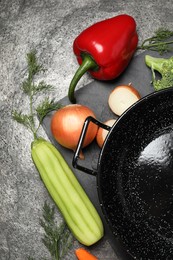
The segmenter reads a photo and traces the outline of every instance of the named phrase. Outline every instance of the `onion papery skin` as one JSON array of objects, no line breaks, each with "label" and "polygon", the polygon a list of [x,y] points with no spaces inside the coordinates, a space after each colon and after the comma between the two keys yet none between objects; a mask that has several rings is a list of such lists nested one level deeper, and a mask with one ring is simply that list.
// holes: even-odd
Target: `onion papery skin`
[{"label": "onion papery skin", "polygon": [[[74,151],[76,149],[83,126],[85,121],[88,116],[96,117],[94,113],[91,109],[86,106],[78,104],[70,104],[57,110],[52,117],[51,122],[51,131],[53,136],[58,143],[64,147],[65,147]],[[90,144],[95,138],[98,130],[98,126],[91,122],[88,127],[86,135],[83,144],[82,148],[83,148]]]},{"label": "onion papery skin", "polygon": [[[99,147],[102,148],[104,142],[108,133],[108,130],[104,129],[101,127],[100,126],[97,132],[96,139],[96,140]],[[110,119],[106,121],[105,120],[104,124],[109,126],[112,127],[116,120],[117,119]]]}]

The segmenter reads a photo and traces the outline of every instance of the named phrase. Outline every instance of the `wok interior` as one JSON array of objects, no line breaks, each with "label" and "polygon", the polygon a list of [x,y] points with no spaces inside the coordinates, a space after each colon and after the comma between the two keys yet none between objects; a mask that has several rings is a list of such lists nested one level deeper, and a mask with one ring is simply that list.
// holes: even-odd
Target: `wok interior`
[{"label": "wok interior", "polygon": [[168,259],[173,259],[173,88],[164,91],[160,91],[144,98],[124,114],[113,127],[102,150],[99,161],[98,188],[99,196],[103,211],[114,235],[119,237],[133,255],[140,257],[148,257],[153,255],[154,259],[166,259],[161,257],[167,255]]}]

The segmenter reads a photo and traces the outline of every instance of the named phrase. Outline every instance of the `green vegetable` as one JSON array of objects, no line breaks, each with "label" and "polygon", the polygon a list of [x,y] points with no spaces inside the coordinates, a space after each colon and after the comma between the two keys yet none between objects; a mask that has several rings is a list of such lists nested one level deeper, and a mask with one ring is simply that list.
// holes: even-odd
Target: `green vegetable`
[{"label": "green vegetable", "polygon": [[76,178],[64,159],[57,149],[49,142],[40,138],[32,142],[32,157],[35,164],[45,185],[51,196],[60,210],[67,224],[77,240],[81,243],[85,245],[89,246],[95,243],[102,238],[103,234],[103,227],[102,222],[96,210],[83,189]]},{"label": "green vegetable", "polygon": [[[153,57],[149,55],[146,55],[145,58],[145,62],[147,66],[151,68],[152,74],[152,83],[155,89],[156,90],[165,89],[163,88],[173,87],[173,56],[169,58],[161,58]],[[155,73],[155,71],[159,72],[161,76],[161,79],[157,79]]]},{"label": "green vegetable", "polygon": [[88,197],[59,151],[49,142],[38,136],[38,132],[41,122],[36,125],[36,111],[39,112],[39,116],[42,120],[49,110],[56,107],[53,102],[46,99],[34,112],[34,97],[41,91],[50,90],[52,87],[43,83],[34,84],[34,76],[41,70],[41,66],[38,65],[36,60],[35,53],[27,54],[28,66],[28,77],[22,86],[23,91],[29,96],[30,104],[30,113],[26,115],[21,112],[13,111],[12,115],[14,119],[32,131],[34,139],[31,145],[31,153],[33,161],[39,172],[43,182],[57,206],[61,212],[69,228],[73,233],[76,239],[84,245],[92,245],[102,238],[103,234],[103,225],[99,215]]},{"label": "green vegetable", "polygon": [[149,50],[155,51],[157,52],[161,55],[164,53],[169,52],[173,50],[173,47],[169,45],[173,43],[173,40],[169,40],[173,35],[173,31],[168,30],[170,29],[162,28],[158,28],[160,29],[156,30],[153,36],[144,40],[143,43],[136,49]]},{"label": "green vegetable", "polygon": [[[40,217],[40,225],[43,227],[44,231],[44,235],[42,239],[43,243],[50,253],[51,257],[52,260],[63,260],[69,249],[72,247],[73,237],[64,220],[58,227],[55,220],[55,206],[51,206],[46,202],[45,201],[43,208],[43,215],[41,219]],[[31,260],[35,260],[35,258],[30,256],[26,259]],[[40,258],[43,260],[47,260],[47,258],[43,257]]]},{"label": "green vegetable", "polygon": [[[55,110],[61,107],[61,105],[46,97],[40,105],[34,109],[34,103],[37,96],[40,92],[44,93],[53,89],[53,86],[47,84],[43,81],[42,81],[37,84],[35,84],[34,79],[40,72],[44,71],[43,67],[37,63],[36,55],[35,51],[33,51],[27,54],[28,75],[27,79],[23,81],[21,88],[24,93],[29,97],[29,101],[30,110],[29,114],[25,114],[21,111],[13,110],[12,113],[12,118],[18,122],[18,123],[22,124],[27,128],[33,133],[34,139],[37,139],[38,135],[37,134],[41,124],[43,120],[47,113],[53,110]],[[40,120],[39,121],[37,125],[36,124],[37,115],[38,115]]]},{"label": "green vegetable", "polygon": [[65,222],[63,221],[59,227],[55,222],[55,208],[54,206],[51,208],[46,201],[43,207],[43,217],[44,218],[40,219],[40,224],[43,228],[45,232],[44,236],[42,240],[43,243],[49,251],[52,257],[52,259],[59,260],[63,259],[66,254],[72,245],[73,239],[72,235]]}]

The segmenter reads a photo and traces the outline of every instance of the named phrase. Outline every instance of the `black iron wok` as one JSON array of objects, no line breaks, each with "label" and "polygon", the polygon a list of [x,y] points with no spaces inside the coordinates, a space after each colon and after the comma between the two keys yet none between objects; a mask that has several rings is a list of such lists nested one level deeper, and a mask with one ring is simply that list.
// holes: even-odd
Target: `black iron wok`
[{"label": "black iron wok", "polygon": [[[97,178],[98,194],[101,207],[105,218],[111,230],[113,236],[120,239],[131,256],[137,259],[173,259],[173,88],[169,88],[148,95],[129,108],[115,123],[112,128],[105,125],[90,117],[86,120],[73,160],[74,167],[91,174],[95,174]],[[97,171],[86,168],[78,164],[79,153],[88,125],[91,121],[109,130],[108,134],[100,153]]]}]

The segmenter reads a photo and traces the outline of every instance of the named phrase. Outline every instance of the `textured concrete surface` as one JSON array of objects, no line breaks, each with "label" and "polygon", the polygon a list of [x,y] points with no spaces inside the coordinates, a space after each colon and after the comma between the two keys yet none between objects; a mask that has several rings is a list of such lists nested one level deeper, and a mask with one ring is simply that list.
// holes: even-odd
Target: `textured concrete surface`
[{"label": "textured concrete surface", "polygon": [[[14,122],[11,118],[11,113],[12,109],[17,108],[27,112],[28,104],[21,91],[20,86],[23,79],[26,75],[26,53],[32,49],[36,49],[39,60],[47,70],[38,80],[43,80],[57,87],[50,95],[58,100],[67,95],[68,87],[73,74],[78,66],[72,51],[72,44],[75,37],[86,27],[99,20],[114,16],[121,13],[126,13],[133,16],[136,19],[140,43],[145,38],[151,35],[158,27],[165,26],[171,29],[173,28],[173,0],[164,1],[152,0],[137,1],[89,0],[73,0],[69,1],[55,0],[5,0],[0,2],[0,120],[0,260],[23,260],[31,256],[36,259],[40,259],[44,257],[51,259],[47,251],[41,241],[43,235],[43,231],[39,224],[39,218],[42,214],[42,207],[45,200],[53,204],[47,193],[31,160],[30,153],[30,144],[32,140],[32,135],[21,126]],[[104,242],[99,248],[92,250],[101,260],[117,260],[116,252],[113,252],[108,242]],[[93,80],[87,75],[85,75],[78,86],[79,88]],[[72,249],[69,254],[65,259],[76,259]],[[62,220],[58,211],[56,211],[56,216],[59,224]],[[40,134],[46,138],[45,132],[41,129]],[[40,96],[39,101],[45,97]],[[73,248],[77,246],[76,240]]]}]

